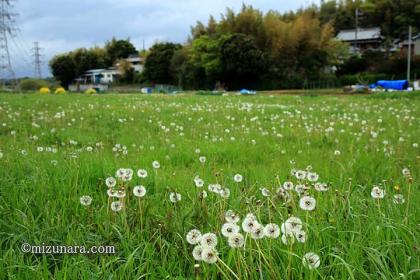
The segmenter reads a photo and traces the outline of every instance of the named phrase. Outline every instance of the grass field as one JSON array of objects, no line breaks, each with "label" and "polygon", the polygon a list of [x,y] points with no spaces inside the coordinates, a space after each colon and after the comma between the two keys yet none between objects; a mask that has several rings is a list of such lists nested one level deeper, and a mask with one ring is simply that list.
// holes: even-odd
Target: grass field
[{"label": "grass field", "polygon": [[[420,279],[419,239],[420,99],[418,94],[361,96],[207,96],[77,95],[1,94],[0,102],[0,279],[382,279]],[[52,245],[115,246],[115,254],[44,254],[21,252],[24,243],[32,245]]]}]

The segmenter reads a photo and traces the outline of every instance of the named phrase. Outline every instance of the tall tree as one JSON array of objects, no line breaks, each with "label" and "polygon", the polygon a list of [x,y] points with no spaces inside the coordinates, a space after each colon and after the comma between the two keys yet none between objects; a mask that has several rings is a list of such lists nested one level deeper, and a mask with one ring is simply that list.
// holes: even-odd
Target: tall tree
[{"label": "tall tree", "polygon": [[125,58],[129,57],[129,56],[134,54],[138,54],[138,53],[135,47],[130,41],[130,39],[124,40],[118,40],[115,38],[111,39],[113,40],[107,42],[105,46],[106,56],[106,64],[109,68],[109,66],[113,66],[114,64],[118,59]]},{"label": "tall tree", "polygon": [[256,87],[261,74],[265,72],[267,68],[267,62],[263,52],[258,49],[254,39],[243,34],[234,34],[226,38],[221,46],[221,57],[220,57],[222,69],[222,81],[227,85],[229,89],[238,89],[246,87]]},{"label": "tall tree", "polygon": [[76,65],[74,62],[73,58],[68,54],[62,54],[64,55],[59,55],[53,58],[50,62],[50,66],[52,73],[56,79],[60,82],[63,87],[67,88],[72,81],[76,78]]},{"label": "tall tree", "polygon": [[150,82],[162,84],[170,84],[174,82],[173,75],[172,77],[170,69],[171,61],[173,56],[176,51],[182,48],[182,46],[178,44],[170,43],[156,43],[150,50],[150,52],[146,59],[144,73],[144,75]]}]

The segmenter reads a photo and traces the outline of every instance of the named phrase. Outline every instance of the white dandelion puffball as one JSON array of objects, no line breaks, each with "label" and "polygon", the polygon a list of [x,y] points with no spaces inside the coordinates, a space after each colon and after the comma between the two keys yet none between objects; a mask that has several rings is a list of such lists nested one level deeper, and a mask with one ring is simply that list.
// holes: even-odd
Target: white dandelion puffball
[{"label": "white dandelion puffball", "polygon": [[207,233],[203,235],[200,241],[201,246],[204,248],[212,248],[216,247],[217,243],[217,236],[213,233]]},{"label": "white dandelion puffball", "polygon": [[192,252],[193,256],[196,261],[202,261],[202,255],[203,247],[200,245],[196,245],[198,246],[195,246]]},{"label": "white dandelion puffball", "polygon": [[295,232],[294,234],[297,241],[301,243],[305,243],[306,241],[306,232],[302,231],[298,231],[300,232]]},{"label": "white dandelion puffball", "polygon": [[223,188],[225,189],[222,189],[219,193],[220,196],[224,198],[229,198],[230,194],[230,190],[227,188]]},{"label": "white dandelion puffball", "polygon": [[316,173],[310,172],[307,173],[307,178],[310,182],[314,182],[318,181],[319,177],[320,176]]},{"label": "white dandelion puffball", "polygon": [[87,195],[80,197],[80,202],[83,206],[87,206],[91,205],[92,201],[92,198],[89,196],[85,196]]},{"label": "white dandelion puffball", "polygon": [[113,177],[109,177],[107,178],[106,178],[105,182],[107,186],[107,187],[111,188],[115,187],[115,186],[117,182],[115,178]]},{"label": "white dandelion puffball", "polygon": [[244,246],[244,236],[240,233],[236,233],[231,235],[228,237],[228,243],[231,248],[240,248]]},{"label": "white dandelion puffball", "polygon": [[408,168],[404,168],[402,171],[402,173],[405,177],[409,177],[411,173],[409,169]]},{"label": "white dandelion puffball", "polygon": [[147,171],[144,169],[139,169],[137,172],[138,177],[141,178],[146,178],[148,175]]},{"label": "white dandelion puffball", "polygon": [[199,159],[200,162],[204,164],[206,161],[206,157],[204,156],[200,156]]},{"label": "white dandelion puffball", "polygon": [[261,239],[265,237],[265,233],[264,228],[262,225],[258,224],[253,230],[252,232],[251,230],[251,238],[257,240],[257,239]]},{"label": "white dandelion puffball", "polygon": [[307,172],[302,170],[297,170],[295,174],[295,177],[300,180],[304,180],[306,178]]},{"label": "white dandelion puffball", "polygon": [[226,210],[225,216],[225,220],[230,223],[238,223],[240,220],[239,214],[238,216],[233,210],[228,210],[227,212]]},{"label": "white dandelion puffball", "polygon": [[172,203],[176,203],[180,201],[181,201],[181,194],[172,192],[171,194],[170,192],[169,199]]},{"label": "white dandelion puffball", "polygon": [[233,178],[235,182],[239,183],[243,181],[243,176],[239,174],[234,175],[234,178]]},{"label": "white dandelion puffball", "polygon": [[192,229],[194,230],[189,231],[186,237],[187,242],[192,245],[196,245],[197,244],[201,241],[202,235],[200,231],[196,229]]},{"label": "white dandelion puffball", "polygon": [[259,225],[257,221],[253,219],[249,218],[245,218],[242,223],[242,230],[243,228],[244,232],[249,233],[253,232]]},{"label": "white dandelion puffball", "polygon": [[315,198],[309,196],[305,196],[300,199],[299,204],[300,208],[306,211],[310,211],[314,210],[316,206],[316,202]]},{"label": "white dandelion puffball", "polygon": [[203,248],[201,256],[202,256],[202,260],[207,263],[212,264],[217,262],[218,258],[218,254],[217,250],[213,247],[214,248]]},{"label": "white dandelion puffball", "polygon": [[404,196],[401,194],[397,194],[395,195],[394,195],[393,199],[393,203],[396,204],[404,204],[405,202]]},{"label": "white dandelion puffball", "polygon": [[118,212],[122,210],[123,206],[123,204],[119,201],[115,201],[111,203],[111,210],[115,212]]},{"label": "white dandelion puffball", "polygon": [[283,185],[283,188],[286,190],[292,190],[294,188],[294,184],[291,182],[290,181],[286,181]]},{"label": "white dandelion puffball", "polygon": [[272,194],[271,193],[267,188],[264,188],[260,189],[261,193],[264,197],[268,197]]},{"label": "white dandelion puffball", "polygon": [[377,199],[383,199],[385,196],[385,190],[382,189],[377,186],[376,186],[372,188],[371,194],[372,198]]},{"label": "white dandelion puffball", "polygon": [[312,270],[318,268],[320,265],[320,257],[316,254],[312,252],[311,252],[304,255],[302,261],[304,266]]},{"label": "white dandelion puffball", "polygon": [[204,180],[203,180],[200,178],[195,178],[194,180],[196,187],[200,188],[204,186]]},{"label": "white dandelion puffball", "polygon": [[124,198],[126,195],[125,191],[123,190],[118,190],[117,192],[116,190],[115,197],[120,198]]},{"label": "white dandelion puffball", "polygon": [[326,183],[322,183],[318,182],[316,183],[315,183],[314,187],[316,191],[323,192],[328,191],[328,185]]},{"label": "white dandelion puffball", "polygon": [[119,168],[116,172],[115,176],[119,178],[120,178],[124,177],[127,173],[126,174],[126,169],[122,168]]},{"label": "white dandelion puffball", "polygon": [[228,237],[234,234],[239,233],[240,229],[240,228],[237,224],[233,223],[226,223],[222,225],[221,232],[223,236]]},{"label": "white dandelion puffball", "polygon": [[279,237],[280,235],[280,228],[277,224],[271,223],[269,224],[267,224],[264,228],[264,235],[269,238],[273,238],[275,239]]},{"label": "white dandelion puffball", "polygon": [[289,217],[281,226],[281,230],[283,234],[290,234],[301,231],[302,227],[302,222],[299,218],[295,217]]},{"label": "white dandelion puffball", "polygon": [[144,197],[146,193],[146,188],[143,186],[135,186],[133,189],[133,194],[137,197]]},{"label": "white dandelion puffball", "polygon": [[116,197],[117,195],[117,191],[113,190],[114,189],[109,188],[107,191],[108,196],[111,197]]},{"label": "white dandelion puffball", "polygon": [[160,163],[157,161],[153,161],[152,163],[152,167],[155,169],[159,169],[160,167]]}]

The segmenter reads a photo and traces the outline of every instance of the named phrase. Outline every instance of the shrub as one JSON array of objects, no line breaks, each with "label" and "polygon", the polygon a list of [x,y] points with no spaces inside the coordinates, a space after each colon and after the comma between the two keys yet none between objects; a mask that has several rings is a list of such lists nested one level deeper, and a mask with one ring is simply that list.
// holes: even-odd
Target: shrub
[{"label": "shrub", "polygon": [[21,80],[19,85],[21,90],[24,91],[38,91],[40,88],[45,87],[47,86],[47,82],[43,80],[29,79],[25,79]]},{"label": "shrub", "polygon": [[87,90],[86,89],[85,94],[96,94],[97,92],[95,89],[91,88]]},{"label": "shrub", "polygon": [[62,94],[66,93],[66,90],[62,87],[60,87],[55,90],[55,94]]},{"label": "shrub", "polygon": [[47,87],[41,87],[39,90],[40,93],[43,94],[49,94],[50,93],[50,89]]}]

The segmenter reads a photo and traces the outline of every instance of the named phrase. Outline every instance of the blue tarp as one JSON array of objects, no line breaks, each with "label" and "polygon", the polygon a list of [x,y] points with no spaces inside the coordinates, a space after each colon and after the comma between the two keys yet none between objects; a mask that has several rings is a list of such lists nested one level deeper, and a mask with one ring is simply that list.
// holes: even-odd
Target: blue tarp
[{"label": "blue tarp", "polygon": [[376,82],[376,86],[379,86],[385,89],[400,90],[406,90],[409,86],[409,82],[406,80],[397,80],[391,81],[385,80],[381,80]]},{"label": "blue tarp", "polygon": [[239,92],[244,95],[250,94],[251,95],[255,95],[256,93],[256,91],[246,90],[248,89],[243,89]]}]

